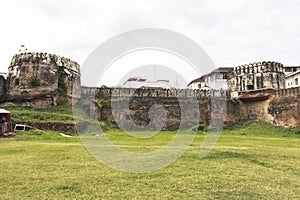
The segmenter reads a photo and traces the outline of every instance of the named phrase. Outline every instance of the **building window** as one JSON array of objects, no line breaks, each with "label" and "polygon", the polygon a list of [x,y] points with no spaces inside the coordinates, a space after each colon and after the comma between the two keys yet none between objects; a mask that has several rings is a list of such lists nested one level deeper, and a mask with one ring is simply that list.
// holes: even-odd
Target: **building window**
[{"label": "building window", "polygon": [[228,74],[226,73],[223,74],[223,79],[227,79],[226,80],[228,79]]},{"label": "building window", "polygon": [[285,72],[291,72],[292,71],[291,68],[285,68]]},{"label": "building window", "polygon": [[216,76],[216,80],[220,80],[223,79],[223,74],[221,73],[217,73]]},{"label": "building window", "polygon": [[199,82],[198,86],[199,90],[201,88],[201,84]]},{"label": "building window", "polygon": [[298,78],[295,78],[295,85],[298,85]]}]

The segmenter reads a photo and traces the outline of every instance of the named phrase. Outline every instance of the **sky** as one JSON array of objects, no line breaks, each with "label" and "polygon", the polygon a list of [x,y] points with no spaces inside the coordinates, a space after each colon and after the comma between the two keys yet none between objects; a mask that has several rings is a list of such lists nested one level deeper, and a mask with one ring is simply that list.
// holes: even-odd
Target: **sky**
[{"label": "sky", "polygon": [[[82,65],[92,51],[103,42],[116,35],[124,32],[142,28],[159,28],[175,31],[188,37],[200,45],[207,53],[217,67],[232,67],[253,62],[266,61],[278,61],[287,66],[292,65],[300,65],[300,14],[300,1],[290,0],[172,0],[88,0],[81,1],[76,0],[10,0],[1,2],[0,11],[0,22],[1,29],[0,36],[0,72],[6,72],[12,56],[17,53],[22,43],[32,52],[45,52],[65,56],[77,62]],[[198,75],[191,72],[187,79],[197,78]]]}]

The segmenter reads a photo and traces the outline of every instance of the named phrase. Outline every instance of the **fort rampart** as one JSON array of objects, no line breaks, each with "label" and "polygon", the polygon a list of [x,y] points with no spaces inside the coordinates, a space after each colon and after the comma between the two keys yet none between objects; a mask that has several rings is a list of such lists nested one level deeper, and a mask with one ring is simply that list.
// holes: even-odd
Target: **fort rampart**
[{"label": "fort rampart", "polygon": [[[159,104],[163,106],[167,113],[167,119],[163,130],[175,130],[179,127],[181,120],[181,108],[178,99],[188,102],[192,98],[196,98],[199,106],[200,115],[199,120],[199,124],[210,124],[212,110],[214,115],[222,115],[223,110],[227,112],[224,118],[225,125],[229,125],[243,119],[255,119],[281,126],[298,126],[300,123],[300,96],[300,88],[283,89],[279,90],[269,89],[264,90],[250,91],[241,96],[241,98],[231,98],[229,91],[219,90],[210,90],[206,91],[200,90],[189,90],[161,89],[146,88],[140,89],[112,88],[94,88],[82,87],[82,97],[87,96],[95,98],[95,102],[102,102],[96,104],[96,115],[98,120],[104,120],[115,123],[115,116],[119,117],[118,121],[123,121],[125,125],[128,120],[132,120],[138,125],[146,125],[150,123],[149,112],[151,106]],[[111,98],[114,98],[114,101],[119,101],[120,106],[118,111],[119,115],[113,115],[111,103]],[[227,103],[221,107],[213,99],[221,99]],[[126,110],[121,110],[129,107],[130,116],[126,116]],[[129,106],[125,106],[126,102],[129,102]],[[213,110],[212,106],[218,107]],[[193,110],[189,112],[197,112]]]},{"label": "fort rampart", "polygon": [[[106,120],[110,122],[115,122],[117,118],[125,124],[127,124],[128,120],[132,120],[139,125],[146,125],[150,123],[149,111],[153,105],[162,105],[167,114],[167,119],[163,130],[173,130],[177,129],[180,123],[182,115],[179,100],[188,103],[192,99],[196,100],[198,104],[200,113],[199,124],[210,124],[212,110],[214,115],[221,117],[222,113],[226,111],[224,119],[226,126],[243,119],[253,118],[277,125],[282,126],[296,126],[300,125],[300,87],[288,89],[283,89],[283,65],[276,62],[269,62],[255,63],[243,66],[236,67],[232,73],[233,77],[228,84],[232,83],[231,90],[203,90],[181,89],[143,88],[136,89],[130,88],[115,88],[101,87],[97,88],[80,86],[79,80],[80,76],[79,64],[71,60],[60,56],[44,53],[26,53],[16,55],[12,59],[6,80],[2,77],[0,81],[1,85],[0,92],[2,102],[10,101],[23,106],[38,108],[47,108],[63,103],[71,104],[73,98],[74,100],[87,97],[95,100],[96,108],[95,114],[98,120]],[[118,115],[114,115],[110,100],[113,99],[125,107],[119,107]],[[227,103],[217,105],[215,99],[221,99]],[[232,92],[238,92],[238,96],[234,96]],[[78,90],[73,90],[75,85]],[[192,114],[197,110],[191,110]],[[129,106],[125,104],[129,101]],[[129,108],[129,113],[125,110]]]}]

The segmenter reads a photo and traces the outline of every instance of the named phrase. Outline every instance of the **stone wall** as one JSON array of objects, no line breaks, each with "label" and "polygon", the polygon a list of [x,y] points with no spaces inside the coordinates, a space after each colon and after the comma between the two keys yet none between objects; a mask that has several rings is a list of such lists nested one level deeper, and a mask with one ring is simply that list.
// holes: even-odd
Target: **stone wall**
[{"label": "stone wall", "polygon": [[115,97],[141,97],[145,98],[149,97],[168,98],[182,97],[186,98],[193,97],[199,98],[222,97],[226,97],[230,98],[230,94],[228,91],[224,90],[212,90],[190,89],[174,89],[152,88],[137,88],[139,89],[131,88],[120,88],[102,87],[96,88],[98,87],[81,87],[81,95],[84,99],[85,96],[94,96],[95,98],[99,98],[108,97],[106,98]]},{"label": "stone wall", "polygon": [[290,127],[300,126],[300,114],[299,116],[300,108],[300,103],[299,105],[300,100],[299,96],[281,96],[271,95],[268,99],[264,100],[254,101],[245,101],[247,102],[240,101],[240,111],[242,114],[241,119],[247,119],[251,113],[254,117],[254,118],[259,120],[279,126]]},{"label": "stone wall", "polygon": [[229,76],[228,83],[228,87],[231,92],[231,96],[238,97],[241,93],[249,91],[257,90],[262,89],[281,89],[285,88],[284,73],[284,68],[282,64],[277,62],[272,62],[263,62],[253,63],[236,67],[232,71]]},{"label": "stone wall", "polygon": [[[251,112],[256,119],[269,123],[280,126],[291,127],[300,126],[300,114],[299,116],[300,108],[300,87],[296,87],[298,88],[293,88],[277,90],[254,91],[248,94],[255,98],[240,99],[240,111],[242,114],[242,119],[247,119],[247,118]],[[259,98],[263,96],[265,98]]]},{"label": "stone wall", "polygon": [[[225,125],[230,125],[242,119],[248,119],[250,115],[256,119],[277,125],[284,126],[295,126],[300,125],[299,107],[299,103],[300,88],[280,89],[284,87],[283,72],[283,65],[276,62],[269,62],[255,63],[234,68],[229,84],[231,90],[206,90],[178,89],[144,88],[135,89],[131,88],[111,88],[103,87],[99,88],[81,87],[79,77],[80,77],[79,66],[76,62],[66,58],[45,53],[26,53],[15,55],[12,59],[9,69],[7,80],[0,76],[0,96],[5,98],[5,101],[11,101],[19,105],[27,107],[41,108],[45,109],[57,105],[61,102],[71,104],[72,97],[80,98],[96,99],[97,104],[96,109],[96,115],[97,119],[112,122],[116,122],[115,116],[121,123],[121,125],[131,129],[135,128],[130,121],[131,120],[136,124],[142,126],[146,126],[151,122],[150,118],[151,108],[156,105],[162,105],[166,113],[166,121],[162,128],[164,130],[177,130],[182,120],[185,121],[184,127],[189,127],[195,119],[204,124],[210,124],[212,119],[211,112],[217,118],[222,118],[226,110]],[[182,117],[181,109],[178,98],[186,105],[191,115]],[[114,103],[118,104],[119,108],[113,114],[109,100],[114,97]],[[197,99],[197,108],[189,107],[189,102],[192,98]],[[154,124],[153,129],[159,129],[160,117],[152,118],[157,121]],[[78,86],[78,91],[73,94],[73,85]],[[129,101],[129,112],[126,111],[126,105],[121,107]],[[222,105],[217,99],[223,99],[226,105]],[[239,92],[238,96],[232,95],[234,92]],[[253,90],[246,87],[253,85]],[[200,117],[196,116],[199,109]],[[102,103],[100,106],[99,102],[99,98]]]},{"label": "stone wall", "polygon": [[[79,69],[79,65],[75,62],[67,58],[45,53],[25,53],[23,54],[18,54],[13,57],[10,64],[6,84],[6,92],[5,97],[6,101],[10,101],[23,104],[25,104],[18,100],[22,99],[26,100],[26,104],[30,104],[30,106],[38,108],[43,107],[48,107],[58,104],[62,93],[64,102],[71,103],[73,86],[80,75]],[[45,103],[49,97],[53,100],[46,106]],[[45,99],[42,105],[38,105],[39,100],[43,101],[43,96]],[[31,100],[35,102],[30,103]]]},{"label": "stone wall", "polygon": [[[95,109],[95,118],[98,120],[104,120],[113,123],[117,121],[119,126],[123,127],[127,130],[137,130],[137,127],[142,126],[146,126],[152,123],[151,130],[177,130],[181,124],[181,128],[190,128],[196,122],[200,124],[211,124],[212,116],[213,113],[213,119],[218,119],[225,120],[225,125],[230,125],[242,119],[243,115],[241,115],[240,110],[241,103],[238,101],[221,99],[219,98],[198,98],[196,102],[196,106],[192,106],[191,102],[194,102],[194,99],[188,98],[181,99],[164,97],[134,97],[130,98],[118,98],[110,102],[110,99],[105,99],[105,101],[97,99],[95,103],[90,106],[91,110],[87,106],[85,109],[86,113],[90,115],[92,109]],[[166,121],[162,122],[163,117],[159,116],[151,115],[151,109],[152,109],[159,105],[164,108],[166,116]],[[185,110],[183,111],[181,106],[184,104]],[[184,116],[181,112],[185,112]],[[112,107],[115,108],[112,112]],[[227,113],[225,117],[226,110],[227,108]],[[200,116],[197,115],[200,111]],[[161,122],[164,125],[161,127]],[[152,117],[153,122],[150,121]]]},{"label": "stone wall", "polygon": [[289,127],[290,126],[299,126],[300,124],[300,115],[299,117],[300,109],[300,97],[298,96],[283,96],[271,99],[268,108],[268,115],[271,115],[273,121],[266,121],[276,125],[281,126]]},{"label": "stone wall", "polygon": [[76,126],[75,124],[67,123],[45,123],[33,122],[31,123],[26,123],[26,125],[29,125],[31,127],[42,130],[62,131],[63,132],[76,132]]},{"label": "stone wall", "polygon": [[[183,98],[187,105],[191,96],[197,97],[200,114],[199,123],[207,124],[211,124],[211,112],[215,116],[222,117],[222,114],[226,108],[226,115],[224,119],[226,125],[230,125],[244,119],[254,118],[259,120],[281,126],[296,126],[300,125],[300,115],[298,114],[300,110],[300,104],[298,104],[300,92],[300,88],[276,90],[270,89],[266,90],[252,91],[242,98],[232,99],[227,96],[217,95],[215,94],[221,94],[220,91],[206,91],[206,96],[198,95],[197,91],[192,92],[191,90],[181,91],[179,92],[188,94],[190,97]],[[143,126],[147,126],[150,122],[149,112],[152,105],[162,105],[166,111],[167,119],[162,130],[177,130],[182,120],[181,109],[177,97],[172,96],[175,92],[167,92],[165,90],[147,93],[147,90],[140,91],[136,90],[121,89],[120,93],[113,95],[114,92],[110,93],[113,89],[105,88],[95,90],[100,93],[93,93],[96,98],[96,116],[98,120],[105,120],[114,123],[118,120],[122,123],[121,125],[130,129],[136,128],[130,123],[131,119],[136,125]],[[113,103],[119,106],[112,114],[112,106],[110,101],[110,97],[114,97]],[[225,98],[226,106],[215,103],[218,98]],[[193,114],[197,111],[193,108],[188,111]],[[195,120],[191,114],[189,119],[183,121]],[[126,111],[127,105],[129,101],[129,112]],[[133,95],[130,98],[129,94]],[[186,127],[190,126],[187,123]],[[117,94],[124,94],[119,96]]]},{"label": "stone wall", "polygon": [[5,80],[4,76],[0,75],[0,100],[4,100],[3,99],[6,93],[6,78]]}]

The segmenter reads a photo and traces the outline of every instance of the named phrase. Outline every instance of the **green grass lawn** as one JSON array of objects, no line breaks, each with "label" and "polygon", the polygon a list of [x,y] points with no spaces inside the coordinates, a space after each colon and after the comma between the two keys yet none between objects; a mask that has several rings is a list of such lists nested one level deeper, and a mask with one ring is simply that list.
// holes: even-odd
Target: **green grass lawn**
[{"label": "green grass lawn", "polygon": [[53,122],[58,123],[73,123],[73,118],[72,107],[68,106],[60,106],[54,107],[47,109],[42,109],[26,108],[18,106],[12,103],[9,102],[7,103],[0,104],[0,107],[7,110],[11,112],[11,116],[13,124],[14,123],[19,123],[44,122],[49,123]]},{"label": "green grass lawn", "polygon": [[[67,138],[60,136],[58,132],[31,131],[25,132],[17,132],[13,138],[0,138],[0,181],[1,185],[0,194],[0,199],[300,199],[300,135],[297,129],[286,129],[272,126],[264,123],[252,121],[245,121],[224,130],[213,151],[203,159],[197,158],[205,135],[200,133],[196,137],[193,143],[182,157],[167,167],[155,172],[139,174],[120,172],[110,168],[100,163],[91,155],[87,151],[78,137]],[[176,132],[162,132],[151,138],[139,139],[128,136],[117,129],[106,133],[106,136],[121,147],[130,151],[143,152],[158,148],[172,140]]]}]

